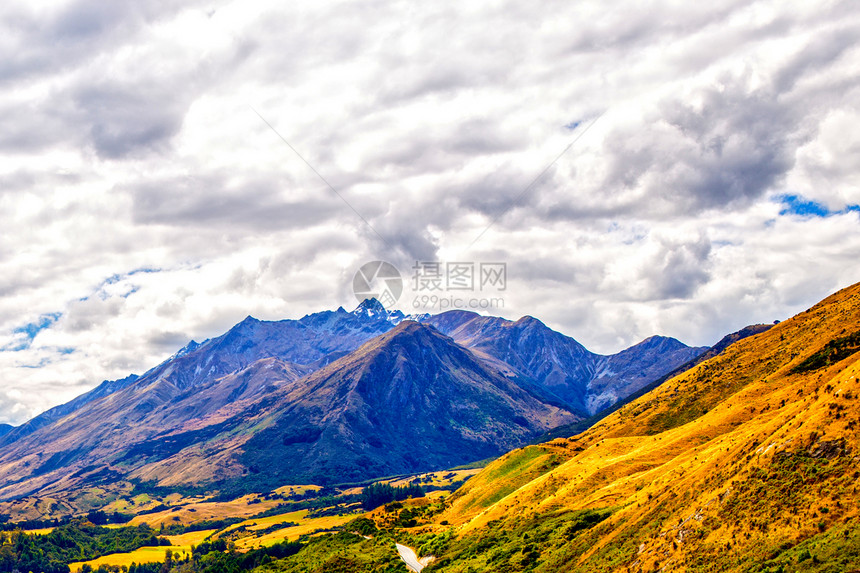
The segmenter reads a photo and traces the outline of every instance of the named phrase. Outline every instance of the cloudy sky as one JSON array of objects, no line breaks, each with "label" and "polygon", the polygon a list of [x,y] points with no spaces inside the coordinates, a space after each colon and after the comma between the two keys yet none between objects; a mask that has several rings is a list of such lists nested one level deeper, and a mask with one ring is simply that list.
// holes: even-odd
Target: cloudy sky
[{"label": "cloudy sky", "polygon": [[396,306],[408,312],[424,303],[408,279],[415,262],[505,262],[508,280],[499,314],[513,319],[529,313],[599,352],[612,353],[657,332],[703,346],[749,323],[784,319],[860,278],[860,12],[856,2],[586,2],[548,1],[436,2],[333,1],[15,0],[0,5],[0,422],[17,424],[98,384],[155,366],[190,340],[217,336],[249,314],[262,319],[296,318],[321,309],[356,306],[351,279],[365,261],[387,260],[402,270],[408,286]]}]

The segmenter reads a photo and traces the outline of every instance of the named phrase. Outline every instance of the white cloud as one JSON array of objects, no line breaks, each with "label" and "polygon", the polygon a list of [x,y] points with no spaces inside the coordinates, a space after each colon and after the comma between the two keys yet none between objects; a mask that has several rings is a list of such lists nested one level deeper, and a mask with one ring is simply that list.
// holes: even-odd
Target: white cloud
[{"label": "white cloud", "polygon": [[[858,175],[858,85],[860,16],[852,3],[721,2],[680,6],[676,3],[520,2],[397,4],[376,1],[287,4],[267,0],[194,3],[159,0],[110,4],[81,0],[3,5],[0,17],[0,121],[0,348],[17,348],[0,353],[0,419],[17,423],[102,381],[153,367],[189,339],[216,336],[248,314],[272,320],[352,303],[351,276],[364,260],[388,259],[406,273],[416,259],[506,261],[510,270],[503,316],[535,315],[598,351],[611,352],[658,332],[703,345],[750,322],[784,318],[860,277],[853,263],[858,257]],[[380,239],[255,113],[256,109],[384,237]],[[827,217],[793,215],[780,201],[786,195],[817,202],[833,214]],[[522,191],[601,112],[600,120],[527,193]],[[58,318],[30,336],[44,315]],[[408,311],[416,293],[408,291],[400,303]],[[472,241],[498,216],[498,221],[470,248]]]}]

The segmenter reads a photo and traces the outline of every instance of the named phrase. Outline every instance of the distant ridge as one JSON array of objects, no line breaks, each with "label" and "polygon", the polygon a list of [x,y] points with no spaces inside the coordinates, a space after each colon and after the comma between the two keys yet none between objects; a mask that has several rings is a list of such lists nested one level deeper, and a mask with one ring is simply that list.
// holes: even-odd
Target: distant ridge
[{"label": "distant ridge", "polygon": [[427,318],[426,322],[452,337],[456,342],[503,364],[524,376],[531,378],[539,386],[556,395],[585,416],[591,416],[633,393],[704,352],[707,348],[691,348],[672,338],[653,336],[617,354],[606,356],[592,353],[574,339],[552,330],[535,318],[527,316],[515,321],[463,311],[451,311]]}]

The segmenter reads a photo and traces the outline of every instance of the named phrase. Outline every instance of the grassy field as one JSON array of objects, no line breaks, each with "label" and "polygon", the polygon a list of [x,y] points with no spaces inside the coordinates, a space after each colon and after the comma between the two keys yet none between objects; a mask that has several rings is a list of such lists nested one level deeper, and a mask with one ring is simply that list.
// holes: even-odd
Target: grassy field
[{"label": "grassy field", "polygon": [[[236,538],[235,542],[237,549],[244,550],[264,546],[269,546],[285,540],[294,541],[306,534],[312,534],[321,530],[329,530],[340,526],[356,518],[356,514],[319,517],[308,517],[308,510],[302,510],[294,512],[265,518],[248,520],[225,529],[218,537],[227,536],[239,530],[250,534]],[[263,534],[259,533],[271,526],[290,522],[296,523],[298,525]]]},{"label": "grassy field", "polygon": [[46,535],[50,533],[55,529],[51,527],[50,528],[46,528],[36,529],[25,530],[25,533],[37,535]]},{"label": "grassy field", "polygon": [[[133,563],[143,563],[164,562],[166,550],[172,551],[175,560],[180,560],[191,554],[192,547],[198,545],[210,536],[218,538],[222,537],[233,542],[238,551],[246,551],[257,547],[270,546],[285,540],[295,541],[303,535],[334,529],[356,518],[356,515],[308,517],[308,509],[285,514],[257,519],[250,519],[222,530],[207,530],[166,537],[172,543],[171,547],[146,547],[132,552],[107,555],[94,560],[69,564],[73,573],[79,570],[86,563],[95,569],[102,565],[115,566],[129,566]],[[283,523],[296,523],[296,525],[263,534],[259,533],[270,527]],[[232,505],[228,504],[220,504],[223,512]],[[219,518],[232,516],[226,513],[220,513]],[[253,507],[260,508],[256,503]]]},{"label": "grassy field", "polygon": [[481,472],[483,468],[474,468],[459,470],[443,471],[427,473],[396,480],[389,481],[390,485],[397,487],[402,487],[412,482],[417,480],[426,491],[431,491],[434,489],[448,487],[454,483],[462,481]]},{"label": "grassy field", "polygon": [[274,490],[274,494],[275,493],[282,495],[302,495],[309,491],[319,491],[323,487],[315,485],[291,485],[289,486],[285,486]]},{"label": "grassy field", "polygon": [[190,548],[175,547],[146,547],[130,553],[121,553],[113,554],[101,557],[92,561],[72,563],[69,566],[72,573],[79,571],[84,564],[87,563],[95,569],[102,565],[115,566],[129,566],[133,563],[153,563],[164,562],[166,551],[170,550],[183,559],[185,555],[190,553]]},{"label": "grassy field", "polygon": [[249,495],[227,502],[215,502],[198,499],[193,499],[188,503],[182,504],[174,501],[175,507],[160,512],[137,516],[132,520],[131,525],[137,525],[145,523],[157,529],[163,524],[166,526],[176,524],[186,525],[207,520],[218,520],[233,517],[246,518],[275,507],[281,502],[277,500],[264,500],[255,495]]},{"label": "grassy field", "polygon": [[94,560],[83,562],[70,563],[70,569],[73,573],[79,570],[86,563],[95,569],[102,565],[115,566],[129,566],[133,563],[147,563],[164,562],[166,551],[170,550],[173,554],[175,559],[183,559],[191,554],[192,547],[200,544],[206,538],[217,530],[204,530],[206,531],[193,532],[175,536],[164,536],[171,541],[172,547],[145,547],[132,552],[107,555]]}]

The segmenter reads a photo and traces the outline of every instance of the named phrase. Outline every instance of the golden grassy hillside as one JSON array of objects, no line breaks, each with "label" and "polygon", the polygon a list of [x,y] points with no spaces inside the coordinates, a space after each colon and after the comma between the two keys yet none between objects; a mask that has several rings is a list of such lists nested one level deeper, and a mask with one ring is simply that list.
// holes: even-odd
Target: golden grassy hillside
[{"label": "golden grassy hillside", "polygon": [[860,570],[860,526],[858,522],[858,429],[860,418],[860,285],[854,285],[774,328],[730,346],[725,352],[670,380],[578,436],[515,451],[494,462],[461,489],[437,521],[457,525],[457,537],[434,548],[441,556],[433,571],[837,571]]},{"label": "golden grassy hillside", "polygon": [[185,525],[211,520],[220,520],[228,518],[240,517],[245,518],[273,508],[278,505],[278,500],[267,500],[252,494],[229,501],[211,501],[207,499],[180,499],[175,501],[172,507],[163,511],[138,515],[129,523],[133,525],[146,524],[156,529],[160,527],[178,524]]}]

